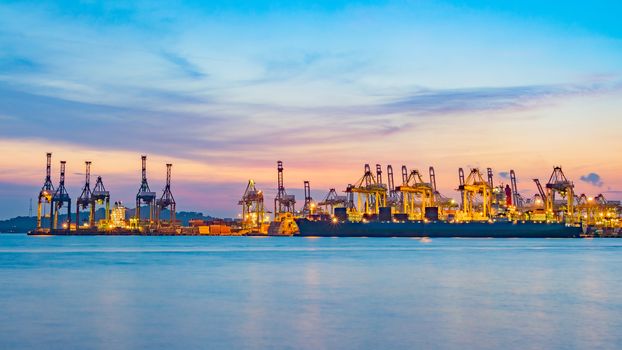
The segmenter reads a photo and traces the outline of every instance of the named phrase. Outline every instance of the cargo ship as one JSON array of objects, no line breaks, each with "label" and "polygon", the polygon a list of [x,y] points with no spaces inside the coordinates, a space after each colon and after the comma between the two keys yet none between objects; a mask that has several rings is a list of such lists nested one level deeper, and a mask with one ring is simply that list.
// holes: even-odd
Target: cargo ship
[{"label": "cargo ship", "polygon": [[335,237],[450,237],[475,238],[581,238],[583,233],[581,226],[573,225],[567,225],[563,223],[543,223],[524,221],[459,222],[441,221],[360,221],[314,220],[306,218],[295,219],[299,230],[296,236]]}]

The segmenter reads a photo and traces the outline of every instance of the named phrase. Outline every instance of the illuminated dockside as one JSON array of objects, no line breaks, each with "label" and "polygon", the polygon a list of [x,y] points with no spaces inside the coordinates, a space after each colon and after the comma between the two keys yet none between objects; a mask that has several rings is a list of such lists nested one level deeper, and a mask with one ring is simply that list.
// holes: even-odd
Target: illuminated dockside
[{"label": "illuminated dockside", "polygon": [[[72,201],[65,187],[65,161],[61,162],[59,185],[54,189],[51,178],[51,153],[47,153],[46,176],[39,195],[37,215],[37,227],[31,234],[72,234],[81,235],[104,234],[185,235],[234,235],[314,236],[481,237],[539,237],[620,236],[621,208],[619,201],[609,201],[601,194],[594,196],[576,194],[573,182],[568,179],[560,167],[556,166],[545,184],[533,178],[537,193],[532,197],[524,198],[517,185],[517,177],[514,170],[507,171],[509,183],[496,182],[491,167],[482,172],[479,168],[457,169],[456,199],[438,191],[434,167],[428,167],[426,172],[402,166],[396,181],[391,164],[384,168],[378,164],[373,168],[367,164],[354,182],[343,187],[343,195],[332,187],[322,201],[317,202],[312,199],[310,181],[304,180],[304,204],[300,210],[296,210],[296,197],[285,188],[283,162],[277,161],[277,178],[272,221],[264,203],[265,195],[253,180],[249,181],[238,203],[242,212],[236,221],[218,221],[190,220],[184,228],[176,217],[176,205],[171,186],[171,164],[166,164],[166,182],[161,197],[151,191],[147,179],[146,156],[141,157],[141,182],[136,197],[136,208],[128,208],[118,201],[110,208],[110,193],[106,189],[100,175],[92,191],[90,185],[90,161],[86,162],[85,184],[76,202],[75,222],[72,222],[71,207]],[[97,206],[104,211],[103,217],[95,218]],[[82,210],[89,210],[84,216]]]}]

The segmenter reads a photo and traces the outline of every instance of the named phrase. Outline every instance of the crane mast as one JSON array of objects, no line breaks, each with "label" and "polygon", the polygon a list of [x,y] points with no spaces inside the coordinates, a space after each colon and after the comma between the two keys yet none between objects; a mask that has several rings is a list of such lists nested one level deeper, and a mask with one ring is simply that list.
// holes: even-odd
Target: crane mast
[{"label": "crane mast", "polygon": [[[46,176],[42,187],[39,193],[38,199],[37,210],[37,222],[36,227],[39,231],[42,227],[42,218],[45,217],[45,206],[49,204],[51,205],[51,201],[55,190],[51,180],[51,161],[52,153],[47,152],[46,155]],[[51,207],[50,212],[51,214]]]}]

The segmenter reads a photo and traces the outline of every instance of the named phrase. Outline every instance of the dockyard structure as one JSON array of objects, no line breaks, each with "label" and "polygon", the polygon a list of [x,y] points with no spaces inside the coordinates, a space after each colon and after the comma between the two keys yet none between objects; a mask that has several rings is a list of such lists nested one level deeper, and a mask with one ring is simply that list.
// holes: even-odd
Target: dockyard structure
[{"label": "dockyard structure", "polygon": [[140,226],[143,222],[141,215],[141,207],[143,204],[146,205],[149,211],[148,220],[146,223],[146,226],[151,226],[154,222],[155,213],[156,209],[156,193],[151,191],[147,180],[146,163],[147,159],[147,155],[142,155],[141,158],[142,165],[141,172],[141,184],[137,193],[136,197],[136,201],[135,218]]},{"label": "dockyard structure", "polygon": [[53,195],[55,191],[54,187],[51,180],[51,161],[52,153],[47,153],[46,156],[47,161],[46,164],[46,175],[43,186],[40,191],[38,196],[37,217],[36,230],[42,230],[42,220],[46,217],[50,218],[49,214],[46,214],[47,208],[51,214],[51,204]]},{"label": "dockyard structure", "polygon": [[[90,187],[90,173],[91,161],[85,161],[85,183],[83,187],[82,191],[76,202],[76,229],[84,228],[88,229],[94,226],[94,208],[90,205],[92,201],[92,195]],[[81,210],[88,209],[86,208],[90,208],[89,213],[89,218],[88,223],[82,224],[80,220],[80,216]]]},{"label": "dockyard structure", "polygon": [[350,202],[349,209],[350,216],[363,218],[366,217],[373,217],[379,213],[381,207],[386,207],[387,199],[387,187],[381,181],[381,170],[377,167],[376,175],[373,174],[369,165],[365,163],[363,176],[357,180],[354,184],[350,184],[346,189],[346,193],[350,194],[349,198]]},{"label": "dockyard structure", "polygon": [[398,186],[396,190],[401,193],[402,205],[402,212],[406,214],[410,220],[423,220],[425,217],[425,210],[430,207],[434,207],[435,205],[434,189],[430,182],[425,182],[422,177],[421,173],[417,169],[411,170],[409,175],[407,169],[404,165],[402,168],[402,177],[403,181],[402,185]]},{"label": "dockyard structure", "polygon": [[65,179],[66,161],[60,161],[60,176],[59,185],[53,195],[51,201],[51,213],[50,213],[52,222],[51,226],[51,230],[56,230],[60,227],[58,226],[59,212],[64,208],[66,208],[66,221],[61,224],[62,230],[69,230],[71,227],[71,200],[65,186]]},{"label": "dockyard structure", "polygon": [[274,201],[274,210],[275,220],[279,215],[288,213],[293,215],[295,212],[295,207],[296,201],[294,195],[287,194],[284,184],[283,172],[284,174],[283,162],[279,160],[277,163],[277,194]]},{"label": "dockyard structure", "polygon": [[242,197],[238,204],[242,206],[241,225],[243,230],[247,230],[250,232],[260,232],[263,224],[267,221],[265,216],[264,201],[264,196],[263,191],[257,189],[254,180],[250,179]]},{"label": "dockyard structure", "polygon": [[[401,182],[396,186],[392,165],[387,165],[385,169],[378,163],[373,170],[365,163],[363,175],[347,187],[343,195],[332,187],[322,201],[316,202],[312,199],[310,180],[304,180],[304,206],[297,212],[295,196],[288,194],[285,187],[283,161],[277,161],[277,189],[274,201],[274,219],[272,223],[264,206],[264,194],[251,179],[238,203],[243,208],[239,220],[193,221],[193,225],[182,227],[176,219],[176,203],[171,188],[171,163],[166,164],[166,182],[160,197],[150,190],[146,170],[146,156],[141,156],[141,184],[137,194],[134,215],[128,219],[128,209],[119,202],[110,209],[110,194],[106,189],[101,176],[97,176],[96,186],[91,186],[91,161],[85,161],[84,183],[76,200],[75,224],[72,224],[71,199],[66,187],[66,161],[60,161],[58,186],[54,187],[51,177],[51,153],[46,153],[45,180],[38,197],[36,234],[162,234],[219,234],[292,235],[299,231],[298,222],[306,224],[304,220],[328,222],[332,225],[346,222],[387,224],[402,223],[414,229],[420,227],[407,225],[435,223],[475,224],[492,223],[549,224],[583,227],[585,235],[597,235],[622,236],[621,214],[622,208],[620,201],[608,201],[603,194],[593,196],[575,194],[574,183],[567,178],[560,166],[555,166],[546,184],[542,185],[538,179],[533,179],[537,193],[532,197],[523,197],[519,191],[516,173],[512,168],[495,180],[493,168],[471,168],[467,175],[462,167],[458,169],[458,187],[459,201],[440,193],[437,186],[435,169],[430,165],[427,178],[416,168],[409,170],[404,164],[401,168]],[[100,205],[104,207],[103,219],[96,220],[95,215]],[[149,211],[148,219],[141,219],[141,210],[146,206]],[[546,226],[537,226],[536,232],[548,235]],[[330,234],[332,226],[322,226],[326,234]],[[168,221],[161,215],[167,209],[170,214]],[[88,219],[81,217],[88,208]],[[365,235],[365,228],[359,234]],[[474,225],[468,227],[486,227]]]},{"label": "dockyard structure", "polygon": [[[171,174],[172,164],[168,163],[170,164],[166,164],[166,183],[161,197],[157,200],[156,205],[156,221],[158,228],[165,224],[169,226],[174,226],[176,222],[176,203],[173,195],[171,189]],[[168,209],[170,214],[168,223],[161,219],[161,213],[166,209]]]},{"label": "dockyard structure", "polygon": [[331,188],[325,197],[324,200],[318,203],[318,206],[322,208],[325,213],[329,213],[330,215],[334,215],[334,208],[345,208],[347,204],[347,196],[340,196],[337,192],[335,188]]},{"label": "dockyard structure", "polygon": [[91,212],[90,221],[90,226],[93,227],[95,226],[95,213],[97,209],[97,206],[103,206],[104,210],[104,218],[101,227],[105,229],[109,228],[110,224],[110,192],[106,190],[101,176],[98,176],[96,183],[91,193],[90,212]]},{"label": "dockyard structure", "polygon": [[318,208],[311,195],[310,183],[309,181],[305,181],[303,182],[304,190],[304,205],[302,211],[302,215],[305,216],[311,216],[316,214],[318,210]]}]

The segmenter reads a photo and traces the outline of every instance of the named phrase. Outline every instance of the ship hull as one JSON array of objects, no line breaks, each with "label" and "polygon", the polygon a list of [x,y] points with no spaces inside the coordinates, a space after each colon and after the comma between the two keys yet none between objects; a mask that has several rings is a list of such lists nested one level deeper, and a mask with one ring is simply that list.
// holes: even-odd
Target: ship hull
[{"label": "ship hull", "polygon": [[328,221],[313,221],[306,219],[298,219],[297,223],[299,230],[299,236],[338,237],[453,237],[476,238],[580,238],[582,233],[581,228],[557,223],[539,223],[527,222],[523,223],[501,222],[490,223],[486,222],[457,223],[443,222],[421,222],[417,221],[401,222],[343,222],[335,223]]}]

